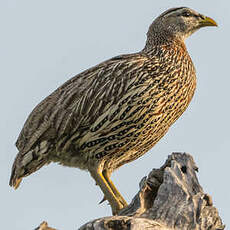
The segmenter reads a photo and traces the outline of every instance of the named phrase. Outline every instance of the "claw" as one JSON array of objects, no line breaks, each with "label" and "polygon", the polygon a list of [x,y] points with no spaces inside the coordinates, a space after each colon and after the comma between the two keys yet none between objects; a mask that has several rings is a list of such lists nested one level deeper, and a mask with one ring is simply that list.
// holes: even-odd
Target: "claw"
[{"label": "claw", "polygon": [[104,198],[106,197],[104,195],[103,199],[98,203],[101,204],[108,199]]}]

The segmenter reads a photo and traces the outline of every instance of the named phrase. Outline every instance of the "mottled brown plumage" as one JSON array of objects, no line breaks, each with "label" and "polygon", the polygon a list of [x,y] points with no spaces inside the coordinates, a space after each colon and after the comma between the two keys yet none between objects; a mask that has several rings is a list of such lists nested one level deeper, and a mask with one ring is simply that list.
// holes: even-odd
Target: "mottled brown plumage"
[{"label": "mottled brown plumage", "polygon": [[23,177],[27,176],[37,170],[45,164],[52,162],[57,162],[63,165],[84,169],[89,171],[104,193],[105,197],[111,204],[113,213],[124,207],[126,203],[109,178],[112,172],[119,167],[138,158],[154,146],[168,130],[171,125],[178,119],[188,106],[193,96],[196,85],[196,78],[194,66],[184,44],[184,39],[201,27],[206,26],[216,26],[215,22],[210,18],[204,16],[188,8],[181,7],[171,9],[165,12],[156,19],[150,27],[147,36],[147,41],[144,49],[138,53],[118,56],[104,62],[81,73],[66,82],[38,105],[29,116],[21,132],[16,144],[19,152],[13,165],[10,184],[16,188]]}]

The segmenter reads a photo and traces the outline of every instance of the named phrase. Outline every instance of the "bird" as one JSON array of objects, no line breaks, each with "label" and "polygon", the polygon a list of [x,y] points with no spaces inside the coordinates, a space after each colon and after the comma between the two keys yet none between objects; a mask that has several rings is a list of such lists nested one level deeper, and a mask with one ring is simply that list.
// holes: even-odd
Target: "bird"
[{"label": "bird", "polygon": [[77,168],[88,171],[104,194],[104,199],[109,201],[114,216],[128,204],[115,186],[110,178],[113,171],[125,164],[135,160],[147,152],[165,135],[171,126],[185,111],[193,97],[196,87],[196,73],[194,65],[185,45],[185,39],[202,27],[218,26],[214,20],[187,7],[177,7],[166,10],[154,20],[148,29],[146,43],[141,51],[134,53],[116,56],[82,72],[67,81],[37,105],[28,117],[22,129],[16,142],[16,146],[19,151],[13,163],[9,185],[16,189],[23,178],[38,170],[44,165],[55,162],[65,166]]}]

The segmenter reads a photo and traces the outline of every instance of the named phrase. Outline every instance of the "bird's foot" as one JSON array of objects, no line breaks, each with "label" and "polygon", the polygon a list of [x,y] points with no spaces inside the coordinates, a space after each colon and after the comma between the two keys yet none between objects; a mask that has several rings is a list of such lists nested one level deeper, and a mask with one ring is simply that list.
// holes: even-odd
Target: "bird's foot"
[{"label": "bird's foot", "polygon": [[105,198],[105,195],[99,203],[100,204],[101,204],[108,199]]}]

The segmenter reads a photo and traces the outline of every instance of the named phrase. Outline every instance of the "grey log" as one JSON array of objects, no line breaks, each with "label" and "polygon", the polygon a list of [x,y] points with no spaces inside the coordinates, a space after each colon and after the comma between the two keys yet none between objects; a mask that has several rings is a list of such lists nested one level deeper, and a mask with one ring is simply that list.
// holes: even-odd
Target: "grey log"
[{"label": "grey log", "polygon": [[204,192],[197,179],[196,172],[198,169],[191,155],[184,153],[173,153],[168,158],[165,163],[161,168],[152,170],[147,177],[143,178],[140,183],[140,190],[127,207],[121,210],[117,216],[107,217],[94,220],[82,226],[79,230],[151,230],[165,230],[169,229],[188,230],[220,230],[225,228],[219,215],[217,209],[213,206],[211,197]]},{"label": "grey log", "polygon": [[[125,208],[121,210],[117,216],[105,217],[91,221],[82,226],[79,230],[174,230],[221,230],[225,228],[219,215],[217,210],[213,205],[211,197],[204,192],[198,181],[196,174],[198,169],[191,155],[184,153],[172,153],[161,168],[152,170],[147,177],[143,178],[140,183],[140,189],[129,205]],[[56,230],[47,226],[47,222],[43,222],[36,230]]]}]

